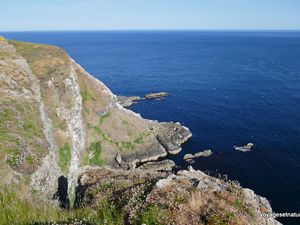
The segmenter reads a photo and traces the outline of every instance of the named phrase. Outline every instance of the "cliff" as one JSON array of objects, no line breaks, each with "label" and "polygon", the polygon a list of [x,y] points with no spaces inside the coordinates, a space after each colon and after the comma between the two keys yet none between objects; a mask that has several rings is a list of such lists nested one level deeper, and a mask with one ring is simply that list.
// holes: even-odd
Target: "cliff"
[{"label": "cliff", "polygon": [[[119,104],[116,96],[100,81],[91,76],[73,60],[59,47],[8,40],[1,37],[0,42],[0,169],[1,185],[23,184],[26,190],[33,191],[38,194],[38,199],[46,199],[50,200],[57,191],[59,179],[63,176],[67,177],[67,190],[71,203],[75,202],[79,206],[85,205],[91,207],[95,202],[104,202],[93,195],[89,200],[87,193],[100,191],[93,188],[101,184],[101,179],[111,179],[114,173],[125,178],[131,174],[128,182],[135,183],[138,176],[145,180],[149,175],[149,187],[141,185],[141,190],[147,190],[151,196],[143,199],[144,205],[148,207],[145,201],[158,202],[165,200],[158,198],[159,192],[155,193],[153,187],[157,186],[161,179],[168,179],[172,176],[182,177],[185,172],[175,175],[168,172],[155,171],[155,166],[151,171],[138,169],[139,163],[156,160],[169,154],[177,154],[181,149],[180,145],[191,137],[191,132],[185,127],[177,123],[168,122],[162,123],[141,118],[138,114],[124,108]],[[133,215],[127,223],[135,223],[137,218],[134,210],[127,211],[121,207],[117,208],[128,216]],[[193,186],[190,178],[190,183],[183,187],[188,194]],[[95,173],[97,180],[87,179],[83,182],[82,177],[94,177]],[[97,177],[102,171],[106,171],[105,176]],[[111,183],[117,188],[118,179]],[[254,219],[260,211],[254,211]],[[122,192],[113,194],[116,198]],[[173,185],[181,187],[180,182]],[[271,210],[268,204],[267,211]],[[175,224],[178,220],[174,217]]]},{"label": "cliff", "polygon": [[[146,120],[119,105],[116,98],[104,84],[87,73],[66,54],[62,49],[52,46],[12,41],[1,40],[1,83],[0,87],[1,101],[1,130],[3,131],[1,136],[2,154],[10,170],[16,173],[30,176],[33,188],[53,193],[56,189],[58,176],[63,175],[68,177],[70,183],[75,182],[79,168],[86,165],[98,165],[109,164],[116,167],[115,156],[121,157],[121,167],[135,167],[136,163],[155,159],[180,150],[180,144],[188,139],[191,135],[188,129],[179,124],[169,123],[160,123],[156,121]],[[165,146],[161,143],[170,143]]]}]

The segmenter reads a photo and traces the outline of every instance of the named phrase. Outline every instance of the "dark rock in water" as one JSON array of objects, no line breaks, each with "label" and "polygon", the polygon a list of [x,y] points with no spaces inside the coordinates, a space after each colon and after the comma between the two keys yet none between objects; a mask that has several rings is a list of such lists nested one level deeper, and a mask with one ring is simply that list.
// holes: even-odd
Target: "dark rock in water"
[{"label": "dark rock in water", "polygon": [[195,162],[194,159],[200,157],[207,157],[213,154],[212,153],[212,152],[209,148],[208,150],[202,151],[197,153],[193,155],[194,154],[187,154],[184,156],[184,160],[188,162],[193,163]]},{"label": "dark rock in water", "polygon": [[169,93],[167,92],[158,92],[156,93],[150,93],[145,95],[145,98],[148,99],[160,99],[169,95]]},{"label": "dark rock in water", "polygon": [[253,143],[249,143],[246,145],[238,147],[240,146],[234,146],[234,149],[238,151],[247,152],[252,150],[254,146],[254,144]]},{"label": "dark rock in water", "polygon": [[142,170],[159,171],[172,171],[172,170],[175,165],[175,163],[171,160],[162,160],[164,161],[154,162],[149,162],[145,163],[137,168],[138,169]]}]

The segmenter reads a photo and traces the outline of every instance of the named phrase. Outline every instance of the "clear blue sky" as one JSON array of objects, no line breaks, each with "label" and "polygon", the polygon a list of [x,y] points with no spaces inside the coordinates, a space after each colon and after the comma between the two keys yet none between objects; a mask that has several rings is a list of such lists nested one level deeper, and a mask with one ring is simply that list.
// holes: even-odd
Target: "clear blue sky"
[{"label": "clear blue sky", "polygon": [[1,0],[1,8],[0,31],[14,30],[125,30],[148,29],[236,29],[295,29],[300,30],[300,0]]}]

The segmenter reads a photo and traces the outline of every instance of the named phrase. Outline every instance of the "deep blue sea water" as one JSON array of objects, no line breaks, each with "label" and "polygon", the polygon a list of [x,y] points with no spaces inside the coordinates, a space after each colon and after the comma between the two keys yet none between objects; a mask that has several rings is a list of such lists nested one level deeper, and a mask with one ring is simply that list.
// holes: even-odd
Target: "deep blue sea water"
[{"label": "deep blue sea water", "polygon": [[[122,32],[60,32],[0,33],[8,38],[57,45],[62,47],[80,64],[90,73],[104,82],[117,95],[140,95],[155,91],[166,91],[172,94],[162,101],[144,101],[130,108],[147,118],[163,121],[179,121],[192,131],[193,137],[184,147],[180,154],[171,158],[179,165],[186,166],[182,158],[184,154],[211,148],[215,154],[210,157],[197,160],[193,167],[199,169],[228,175],[230,179],[237,179],[244,186],[269,199],[275,212],[300,212],[300,32],[179,32]],[[256,146],[254,151],[246,153],[238,152],[233,149],[233,145],[242,145],[252,141]],[[282,219],[283,224],[300,224],[300,219]]]}]

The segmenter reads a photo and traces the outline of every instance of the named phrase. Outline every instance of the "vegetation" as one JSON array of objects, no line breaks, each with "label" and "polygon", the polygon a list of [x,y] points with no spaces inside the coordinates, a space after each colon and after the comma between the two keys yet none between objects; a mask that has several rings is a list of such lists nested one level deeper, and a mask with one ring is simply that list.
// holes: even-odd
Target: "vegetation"
[{"label": "vegetation", "polygon": [[[88,124],[88,127],[92,129],[105,141],[109,142],[109,143],[114,145],[120,149],[121,150],[131,151],[134,150],[135,146],[139,144],[143,143],[145,137],[146,137],[150,134],[141,134],[134,139],[133,141],[121,142],[120,142],[113,140],[111,136],[104,132],[98,127],[100,126],[94,126],[90,124]],[[107,118],[106,116],[105,118]]]},{"label": "vegetation", "polygon": [[71,145],[70,147],[69,143],[66,143],[60,148],[59,153],[59,161],[58,163],[63,173],[66,174],[70,165],[71,157]]},{"label": "vegetation", "polygon": [[[0,185],[0,207],[1,211],[0,216],[0,225],[13,224],[21,224],[25,225],[34,224],[69,223],[76,221],[81,221],[85,224],[101,225],[105,224],[110,225],[118,225],[125,224],[125,216],[121,209],[117,207],[106,199],[105,198],[99,203],[92,207],[66,210],[62,210],[57,206],[40,201],[35,195],[27,190],[25,184],[12,184],[8,186]],[[167,214],[159,207],[155,205],[149,205],[144,211],[139,214],[136,224],[140,224],[144,223],[148,225],[162,224],[160,222]]]},{"label": "vegetation", "polygon": [[[24,164],[29,165],[28,169],[31,170],[42,157],[46,154],[47,150],[47,146],[43,144],[44,136],[42,130],[42,126],[40,121],[35,118],[39,118],[39,110],[34,102],[25,101],[23,102],[17,102],[14,100],[7,99],[0,101],[0,105],[3,107],[0,111],[0,153],[7,155],[7,161],[9,165],[13,168],[17,169],[19,165]],[[24,149],[28,149],[30,151],[24,151]]]},{"label": "vegetation", "polygon": [[86,86],[85,85],[82,89],[81,87],[81,91],[80,93],[82,97],[83,102],[90,100],[94,101],[96,100],[94,96],[92,96],[92,95],[88,90]]},{"label": "vegetation", "polygon": [[168,221],[167,216],[168,216],[168,212],[161,207],[157,205],[153,204],[151,204],[146,207],[146,208],[138,217],[137,225],[138,224],[156,225],[165,224],[163,221]]},{"label": "vegetation", "polygon": [[0,216],[0,225],[15,224],[38,224],[61,223],[65,223],[75,221],[82,221],[88,224],[93,224],[97,225],[108,224],[115,225],[124,224],[122,213],[109,203],[104,201],[95,207],[91,208],[84,208],[67,210],[63,210],[56,206],[48,204],[40,201],[36,198],[26,189],[25,185],[18,185],[2,186],[0,188],[0,207],[1,211]]},{"label": "vegetation", "polygon": [[98,142],[94,142],[90,144],[89,149],[88,147],[89,154],[93,155],[92,156],[89,160],[89,164],[93,165],[97,165],[99,166],[103,164],[104,162],[101,158],[101,154],[102,148],[101,143],[99,140]]},{"label": "vegetation", "polygon": [[109,112],[104,115],[100,117],[99,122],[101,124],[105,122],[111,115],[111,112]]},{"label": "vegetation", "polygon": [[[30,43],[12,40],[7,41],[14,46],[19,54],[20,54],[26,59],[30,66],[34,74],[39,78],[46,78],[51,76],[64,74],[68,73],[66,69],[69,61],[68,57],[64,50],[60,48],[53,46],[49,45],[41,44]],[[47,57],[45,60],[45,56]]]},{"label": "vegetation", "polygon": [[13,57],[13,54],[9,52],[0,52],[0,59],[4,59],[9,57]]}]

